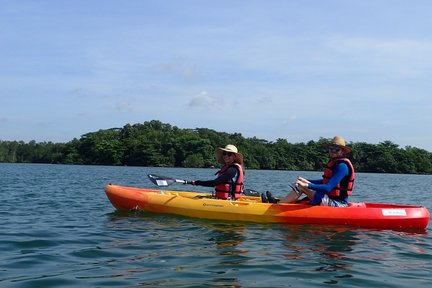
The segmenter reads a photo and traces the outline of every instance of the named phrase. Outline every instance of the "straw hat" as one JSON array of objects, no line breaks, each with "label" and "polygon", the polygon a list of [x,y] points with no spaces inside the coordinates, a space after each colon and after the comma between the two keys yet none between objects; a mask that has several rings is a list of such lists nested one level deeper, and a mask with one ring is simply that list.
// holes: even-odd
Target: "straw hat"
[{"label": "straw hat", "polygon": [[330,141],[331,142],[326,145],[327,147],[331,145],[336,145],[342,148],[344,154],[348,153],[352,151],[351,148],[345,146],[346,144],[345,139],[343,137],[339,136],[336,136]]},{"label": "straw hat", "polygon": [[223,152],[230,152],[236,154],[236,157],[235,162],[239,163],[241,166],[243,163],[243,156],[240,152],[239,154],[237,147],[231,144],[229,144],[222,148],[220,147],[215,149],[214,153],[218,162],[223,164],[225,163],[223,160]]}]

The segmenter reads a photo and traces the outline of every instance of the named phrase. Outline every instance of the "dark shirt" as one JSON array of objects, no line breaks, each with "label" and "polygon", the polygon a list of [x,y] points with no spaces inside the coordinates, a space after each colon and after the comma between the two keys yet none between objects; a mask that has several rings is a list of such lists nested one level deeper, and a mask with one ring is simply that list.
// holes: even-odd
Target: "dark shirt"
[{"label": "dark shirt", "polygon": [[209,180],[205,181],[197,180],[195,181],[195,185],[203,186],[208,187],[213,187],[220,184],[231,183],[232,183],[232,179],[235,177],[238,172],[238,170],[235,166],[231,166],[224,172],[215,179],[213,180]]}]

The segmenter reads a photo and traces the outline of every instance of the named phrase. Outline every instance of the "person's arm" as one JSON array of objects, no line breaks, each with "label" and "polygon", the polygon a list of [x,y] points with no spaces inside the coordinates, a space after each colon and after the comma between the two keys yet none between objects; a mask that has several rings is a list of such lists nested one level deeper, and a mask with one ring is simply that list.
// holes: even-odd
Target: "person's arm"
[{"label": "person's arm", "polygon": [[341,181],[345,176],[349,175],[349,171],[348,167],[344,162],[337,164],[334,171],[332,176],[326,184],[316,184],[312,183],[308,184],[308,188],[314,190],[318,190],[323,191],[326,193],[330,192],[337,184],[341,182]]},{"label": "person's arm", "polygon": [[312,180],[308,179],[298,176],[297,180],[301,181],[302,182],[309,183],[318,184],[322,184],[323,179],[321,178],[322,179]]},{"label": "person's arm", "polygon": [[220,184],[229,183],[233,177],[234,177],[238,170],[234,167],[230,167],[223,173],[215,179],[213,180],[206,180],[208,181],[198,180],[192,181],[193,185],[209,187],[213,187]]}]

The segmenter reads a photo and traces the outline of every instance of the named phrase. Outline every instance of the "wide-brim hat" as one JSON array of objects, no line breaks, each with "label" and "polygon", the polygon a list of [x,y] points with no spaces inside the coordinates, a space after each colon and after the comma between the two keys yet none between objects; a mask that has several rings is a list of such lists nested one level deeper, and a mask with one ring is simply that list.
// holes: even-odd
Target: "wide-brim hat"
[{"label": "wide-brim hat", "polygon": [[217,160],[218,162],[223,164],[225,163],[223,159],[223,152],[230,152],[235,154],[236,155],[236,159],[235,162],[239,163],[241,166],[243,163],[243,156],[240,152],[239,154],[237,147],[231,144],[229,144],[222,148],[220,147],[216,148],[214,152]]},{"label": "wide-brim hat", "polygon": [[326,148],[327,147],[331,145],[336,145],[340,147],[343,151],[344,154],[348,153],[352,151],[352,149],[346,146],[346,143],[344,138],[340,136],[336,136],[329,142],[331,143],[326,144]]}]

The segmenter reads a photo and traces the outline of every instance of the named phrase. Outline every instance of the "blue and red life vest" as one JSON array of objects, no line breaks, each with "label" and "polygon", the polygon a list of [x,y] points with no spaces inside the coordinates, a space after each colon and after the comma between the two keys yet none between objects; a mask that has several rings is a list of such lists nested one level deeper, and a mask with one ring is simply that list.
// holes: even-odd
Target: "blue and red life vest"
[{"label": "blue and red life vest", "polygon": [[342,162],[346,164],[349,170],[349,174],[342,179],[327,195],[333,198],[337,198],[344,199],[352,194],[355,177],[354,167],[351,162],[348,158],[336,158],[338,159],[333,159],[328,162],[324,170],[323,180],[323,184],[326,184],[332,176],[335,168],[337,164]]},{"label": "blue and red life vest", "polygon": [[222,174],[229,168],[235,166],[238,171],[235,177],[229,181],[232,183],[228,183],[220,184],[215,186],[215,194],[216,198],[221,199],[227,199],[231,196],[232,199],[236,199],[240,198],[243,191],[243,186],[244,174],[242,166],[237,163],[230,165],[226,165],[219,170],[216,174],[218,176]]}]

